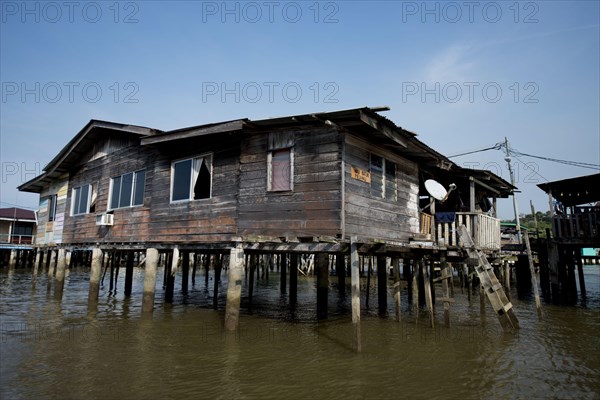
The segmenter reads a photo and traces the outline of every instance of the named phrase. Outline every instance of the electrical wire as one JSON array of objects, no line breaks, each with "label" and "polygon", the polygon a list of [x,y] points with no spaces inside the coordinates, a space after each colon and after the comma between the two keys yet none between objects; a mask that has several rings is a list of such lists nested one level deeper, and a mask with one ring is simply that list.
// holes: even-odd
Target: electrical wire
[{"label": "electrical wire", "polygon": [[510,149],[510,153],[516,156],[517,155],[523,156],[540,159],[564,164],[573,166],[577,166],[583,168],[587,168],[596,170],[600,170],[600,165],[596,164],[564,160],[547,157],[539,156],[520,152],[514,149]]},{"label": "electrical wire", "polygon": [[448,158],[458,157],[462,156],[490,150],[499,150],[502,148],[503,144],[499,142],[492,146],[481,149],[471,151],[457,154],[446,157]]}]

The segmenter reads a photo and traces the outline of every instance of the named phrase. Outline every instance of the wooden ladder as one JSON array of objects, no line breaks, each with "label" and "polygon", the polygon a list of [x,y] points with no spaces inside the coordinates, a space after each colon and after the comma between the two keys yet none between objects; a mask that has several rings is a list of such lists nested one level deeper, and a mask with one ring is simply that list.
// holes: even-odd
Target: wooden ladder
[{"label": "wooden ladder", "polygon": [[470,258],[477,261],[476,272],[487,296],[498,318],[503,329],[509,332],[519,329],[519,324],[512,308],[512,304],[507,297],[501,284],[495,275],[492,267],[481,250],[477,249],[465,225],[461,225],[458,230],[461,241]]}]

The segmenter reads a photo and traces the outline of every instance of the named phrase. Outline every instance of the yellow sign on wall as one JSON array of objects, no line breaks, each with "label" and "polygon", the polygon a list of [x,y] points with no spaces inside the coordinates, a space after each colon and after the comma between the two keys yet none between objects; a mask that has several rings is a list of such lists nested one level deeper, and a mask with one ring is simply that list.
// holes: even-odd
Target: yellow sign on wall
[{"label": "yellow sign on wall", "polygon": [[362,170],[354,167],[352,165],[351,170],[351,177],[358,180],[363,182],[370,183],[371,181],[371,176],[369,171]]}]

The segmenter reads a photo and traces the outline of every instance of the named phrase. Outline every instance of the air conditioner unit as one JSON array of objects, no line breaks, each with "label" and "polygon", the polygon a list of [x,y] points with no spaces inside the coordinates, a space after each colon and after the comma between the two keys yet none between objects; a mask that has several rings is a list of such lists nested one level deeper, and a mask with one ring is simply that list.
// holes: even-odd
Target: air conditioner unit
[{"label": "air conditioner unit", "polygon": [[112,226],[114,223],[114,215],[112,214],[100,214],[96,216],[96,225],[105,226]]}]

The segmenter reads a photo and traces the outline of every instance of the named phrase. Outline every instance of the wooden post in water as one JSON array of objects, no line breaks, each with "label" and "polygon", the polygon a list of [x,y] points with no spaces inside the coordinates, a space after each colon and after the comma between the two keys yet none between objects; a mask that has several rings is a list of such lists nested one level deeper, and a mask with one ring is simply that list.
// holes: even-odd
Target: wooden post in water
[{"label": "wooden post in water", "polygon": [[280,271],[280,290],[281,294],[286,294],[287,276],[286,278],[287,269],[287,265],[288,255],[286,254],[281,254],[280,261],[281,268]]},{"label": "wooden post in water", "polygon": [[294,253],[290,253],[290,276],[289,281],[290,289],[289,298],[291,304],[295,304],[297,300],[297,292],[298,270],[298,254]]},{"label": "wooden post in water", "polygon": [[361,340],[360,317],[360,282],[359,261],[358,246],[353,239],[351,242],[351,252],[350,256],[351,264],[351,277],[352,311],[353,339],[353,348],[355,352],[360,353],[361,351]]},{"label": "wooden post in water", "polygon": [[182,251],[182,291],[183,293],[187,293],[188,291],[189,277],[189,260],[190,254],[188,251],[184,251],[183,253]]},{"label": "wooden post in water", "polygon": [[100,276],[102,265],[103,253],[101,249],[95,248],[92,253],[92,261],[90,273],[90,279],[88,297],[88,310],[91,305],[94,309],[97,304],[99,292],[99,286]]},{"label": "wooden post in water", "polygon": [[210,260],[211,256],[210,254],[206,254],[204,255],[205,275],[205,286],[208,287],[209,279]]},{"label": "wooden post in water", "polygon": [[449,288],[448,280],[451,279],[452,273],[451,268],[447,262],[444,256],[440,256],[441,268],[441,274],[443,293],[444,298],[442,298],[444,310],[444,318],[445,326],[448,327],[450,326],[450,310],[451,294]]},{"label": "wooden post in water", "polygon": [[35,252],[35,257],[33,273],[33,278],[34,282],[36,281],[40,264],[42,263],[42,257],[43,259],[42,251],[39,249],[38,248]]},{"label": "wooden post in water", "polygon": [[329,257],[327,253],[318,253],[315,258],[315,267],[317,271],[317,319],[326,319],[328,314],[328,299],[329,277]]},{"label": "wooden post in water", "polygon": [[509,260],[505,259],[503,262],[504,274],[504,285],[506,294],[508,299],[510,300],[510,283],[511,281],[510,276],[511,272]]},{"label": "wooden post in water", "polygon": [[56,267],[58,259],[58,251],[56,251],[50,250],[50,254],[48,258],[49,264],[49,266],[47,276],[47,292],[49,293],[51,289],[53,279],[53,275],[55,274]]},{"label": "wooden post in water", "polygon": [[346,266],[345,260],[345,256],[342,252],[335,255],[336,259],[336,273],[338,280],[338,290],[340,294],[344,295],[345,293]]},{"label": "wooden post in water", "polygon": [[584,276],[582,258],[580,254],[577,254],[577,260],[576,258],[577,264],[578,274],[579,284],[581,296],[585,298],[586,296],[586,289]]},{"label": "wooden post in water", "polygon": [[421,274],[423,278],[424,285],[425,299],[427,308],[430,315],[430,325],[433,329],[434,325],[434,315],[432,295],[431,288],[431,282],[426,262],[424,260],[420,261],[421,269]]},{"label": "wooden post in water", "polygon": [[387,263],[387,258],[384,256],[377,256],[377,276],[378,280],[377,284],[378,288],[378,309],[379,315],[383,316],[387,314],[387,269],[386,271]]},{"label": "wooden post in water", "polygon": [[224,258],[222,254],[219,254],[218,259],[218,261],[215,266],[214,273],[213,297],[213,307],[216,311],[218,308],[218,294],[222,267],[223,259]]},{"label": "wooden post in water", "polygon": [[195,282],[197,263],[198,255],[197,253],[193,253],[193,257],[192,276],[192,286],[195,286]]},{"label": "wooden post in water", "polygon": [[228,274],[228,285],[227,292],[226,309],[224,325],[224,329],[227,331],[234,331],[238,329],[239,325],[239,318],[241,295],[242,278],[244,262],[244,253],[240,243],[235,248],[230,249],[230,254]]},{"label": "wooden post in water", "polygon": [[55,282],[55,298],[58,300],[62,300],[63,291],[64,287],[65,271],[66,267],[66,249],[58,249],[58,255],[56,271]]},{"label": "wooden post in water", "polygon": [[400,266],[401,260],[395,257],[394,257],[392,261],[393,265],[394,277],[394,296],[396,315],[396,321],[399,322],[401,321],[401,305],[400,282]]},{"label": "wooden post in water", "polygon": [[527,229],[524,232],[524,239],[528,256],[529,266],[531,277],[531,283],[534,289],[535,300],[538,317],[542,319],[542,311],[540,298],[536,275],[533,263],[533,258],[530,244],[529,235]]},{"label": "wooden post in water", "polygon": [[366,294],[365,303],[367,310],[369,307],[370,289],[370,285],[372,266],[372,260],[373,260],[372,256],[367,256],[368,260],[367,261],[368,265],[367,266],[367,277]]},{"label": "wooden post in water", "polygon": [[[420,305],[419,302],[419,282],[418,284],[420,273],[420,264],[411,259],[412,268],[413,269],[412,276],[412,303],[413,311],[418,311],[419,310]],[[417,312],[417,317],[419,313]]]},{"label": "wooden post in water", "polygon": [[142,314],[151,314],[153,311],[155,294],[156,278],[157,268],[159,260],[159,253],[157,249],[153,248],[148,248],[146,251],[146,257],[144,273],[144,286],[143,293]]},{"label": "wooden post in water", "polygon": [[255,282],[255,277],[257,260],[257,256],[256,254],[252,254],[250,255],[249,264],[249,270],[248,295],[248,299],[249,305],[253,305],[253,298]]},{"label": "wooden post in water", "polygon": [[135,255],[133,251],[129,251],[126,256],[126,272],[125,279],[124,296],[131,296],[132,290],[133,279],[134,259],[134,255]]},{"label": "wooden post in water", "polygon": [[12,249],[10,252],[9,265],[9,269],[13,269],[16,267],[17,261],[17,251],[16,249]]},{"label": "wooden post in water", "polygon": [[174,246],[172,254],[172,259],[170,264],[170,268],[167,274],[167,282],[165,294],[165,302],[169,303],[173,303],[174,287],[175,279],[179,261],[179,250],[177,246]]}]

